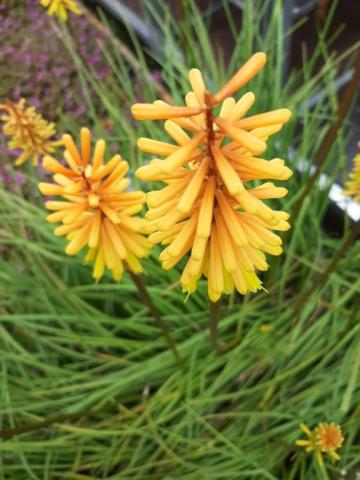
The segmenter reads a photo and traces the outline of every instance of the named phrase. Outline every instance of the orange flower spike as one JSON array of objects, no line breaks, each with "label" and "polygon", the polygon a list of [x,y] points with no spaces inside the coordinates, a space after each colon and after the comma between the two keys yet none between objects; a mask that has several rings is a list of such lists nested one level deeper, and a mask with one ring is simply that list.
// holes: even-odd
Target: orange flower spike
[{"label": "orange flower spike", "polygon": [[15,161],[16,167],[24,164],[27,160],[32,159],[33,165],[37,165],[42,156],[52,154],[58,146],[62,145],[62,141],[57,140],[53,140],[55,133],[55,125],[46,121],[39,113],[37,113],[34,107],[25,107],[25,99],[21,99],[17,102],[7,101],[0,105],[0,109],[6,113],[0,117],[0,119],[3,123],[3,131],[5,135],[9,137],[8,146],[11,149],[17,149],[21,150],[21,154]]},{"label": "orange flower spike", "polygon": [[106,144],[103,140],[97,140],[92,158],[91,157],[91,133],[85,127],[81,131],[81,146],[80,151],[70,135],[64,135],[63,140],[65,147],[64,158],[68,165],[64,166],[51,157],[45,157],[43,165],[46,170],[53,174],[54,183],[40,183],[39,188],[43,195],[54,195],[62,197],[63,201],[47,201],[45,207],[54,212],[48,216],[48,222],[53,223],[63,222],[54,230],[55,235],[67,237],[68,243],[65,250],[68,255],[75,255],[83,249],[88,248],[86,260],[94,263],[93,276],[98,280],[103,276],[106,267],[110,270],[116,280],[121,279],[125,266],[136,273],[142,270],[138,257],[146,257],[152,244],[144,236],[147,230],[147,220],[133,216],[142,209],[145,199],[142,191],[125,191],[130,181],[124,177],[128,170],[128,164],[118,155],[114,155],[108,162],[104,161]]},{"label": "orange flower spike", "polygon": [[[135,119],[165,119],[164,128],[175,144],[146,138],[138,139],[138,147],[145,152],[166,158],[155,158],[137,170],[136,175],[142,180],[161,181],[167,184],[160,190],[147,193],[147,202],[149,209],[146,216],[151,222],[152,233],[150,237],[152,242],[169,246],[159,255],[164,269],[171,268],[189,253],[189,258],[180,279],[184,292],[193,293],[202,274],[207,277],[209,298],[215,302],[224,293],[231,293],[235,287],[241,294],[260,289],[261,283],[254,270],[267,270],[264,252],[277,256],[282,252],[280,238],[271,230],[286,230],[290,227],[287,221],[288,215],[284,212],[277,212],[268,207],[262,200],[284,197],[288,191],[269,182],[257,187],[248,186],[247,182],[260,179],[285,180],[293,174],[280,159],[267,160],[256,157],[266,150],[266,140],[277,131],[290,119],[290,110],[282,109],[245,117],[255,100],[253,92],[247,92],[237,100],[230,96],[255,76],[265,63],[267,57],[262,53],[256,53],[217,94],[213,95],[208,91],[200,70],[194,68],[189,71],[189,79],[192,89],[185,97],[185,106],[172,106],[158,100],[152,104],[136,104],[131,108]],[[214,114],[214,107],[220,104],[219,113]],[[227,136],[230,142],[223,142]]]},{"label": "orange flower spike", "polygon": [[[345,195],[353,197],[353,200],[360,201],[360,154],[358,154],[354,157],[353,164],[353,168],[349,176],[349,180],[345,183],[346,190],[342,191]],[[360,141],[358,145],[360,148]]]}]

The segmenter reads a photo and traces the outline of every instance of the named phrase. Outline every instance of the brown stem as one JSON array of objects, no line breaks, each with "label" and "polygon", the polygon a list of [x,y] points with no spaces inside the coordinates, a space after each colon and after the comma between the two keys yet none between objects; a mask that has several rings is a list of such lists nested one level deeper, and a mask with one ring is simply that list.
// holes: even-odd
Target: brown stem
[{"label": "brown stem", "polygon": [[186,371],[185,365],[178,352],[175,343],[171,337],[168,327],[159,314],[147,290],[145,285],[140,276],[134,273],[129,269],[128,272],[138,290],[141,297],[144,302],[148,308],[149,312],[157,325],[161,330],[168,345],[171,350],[180,369],[185,373]]},{"label": "brown stem", "polygon": [[[360,220],[354,224],[351,230],[345,237],[340,247],[329,263],[325,270],[314,279],[310,288],[305,291],[298,299],[296,303],[294,308],[295,312],[301,311],[301,307],[308,297],[317,289],[321,288],[321,287],[335,270],[339,262],[347,253],[349,249],[352,245],[360,233]],[[299,315],[296,316],[293,322],[293,325],[298,321]]]},{"label": "brown stem", "polygon": [[92,413],[88,411],[84,412],[70,414],[56,415],[49,417],[43,421],[14,428],[5,429],[0,431],[0,438],[10,438],[14,436],[19,434],[26,433],[39,430],[47,427],[54,423],[61,423],[66,420],[75,419],[79,419],[84,416]]},{"label": "brown stem", "polygon": [[320,174],[323,166],[336,138],[338,130],[342,125],[350,108],[360,80],[360,53],[359,51],[355,62],[353,78],[351,79],[341,97],[338,114],[336,119],[327,133],[323,142],[318,151],[316,156],[315,169],[314,173],[308,178],[304,189],[301,195],[294,205],[291,216],[293,222],[295,222],[301,210],[304,201],[312,189]]},{"label": "brown stem", "polygon": [[[301,195],[294,204],[291,214],[291,221],[294,225],[302,208],[304,202],[320,175],[323,166],[334,142],[339,128],[341,127],[349,110],[360,80],[360,52],[359,50],[355,63],[353,76],[342,95],[340,101],[338,114],[336,119],[327,133],[324,140],[317,153],[316,157],[314,173],[310,176],[306,182],[305,187]],[[269,272],[268,277],[268,281],[271,282],[279,266],[280,257],[276,257],[273,263],[272,269]],[[283,244],[286,245],[291,234],[291,230],[289,230],[283,234]]]},{"label": "brown stem", "polygon": [[336,268],[340,260],[345,256],[359,234],[360,232],[360,220],[355,224],[354,224],[351,230],[344,239],[339,249],[333,257],[324,272],[319,275],[315,281],[315,285],[312,286],[311,290],[315,288],[321,287],[323,284],[334,271]]},{"label": "brown stem", "polygon": [[216,302],[211,302],[210,305],[209,319],[210,337],[211,343],[214,350],[222,350],[221,345],[218,339],[217,330],[218,319],[219,313],[221,306],[221,299]]}]

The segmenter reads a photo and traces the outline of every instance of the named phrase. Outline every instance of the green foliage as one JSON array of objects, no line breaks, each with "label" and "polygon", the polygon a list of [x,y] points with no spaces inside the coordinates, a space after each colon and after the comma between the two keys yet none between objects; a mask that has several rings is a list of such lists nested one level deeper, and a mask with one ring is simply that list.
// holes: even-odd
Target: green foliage
[{"label": "green foliage", "polygon": [[[359,266],[360,254],[358,241],[320,290],[315,290],[297,312],[293,308],[340,246],[341,238],[330,238],[321,226],[328,204],[328,188],[313,190],[303,207],[281,259],[263,283],[269,291],[241,298],[235,297],[223,303],[218,333],[223,341],[238,339],[238,346],[220,355],[210,348],[208,328],[209,310],[205,282],[200,282],[200,290],[186,301],[178,285],[178,271],[162,272],[155,248],[146,264],[146,281],[151,295],[187,366],[186,375],[179,371],[162,336],[127,275],[118,285],[107,275],[97,286],[93,283],[90,269],[77,258],[64,255],[64,241],[53,236],[40,198],[35,195],[37,172],[29,167],[27,178],[28,192],[0,188],[0,356],[0,425],[3,430],[33,425],[32,429],[0,441],[0,480],[58,479],[246,479],[299,480],[339,478],[341,470],[346,470],[349,480],[355,473],[360,454],[356,440],[358,423],[359,315],[355,305],[360,293]],[[85,90],[90,84],[97,93],[112,128],[110,135],[104,126],[104,118],[98,118],[91,94],[86,97],[95,135],[105,137],[111,146],[118,147],[133,169],[146,160],[136,149],[136,137],[165,138],[160,122],[133,123],[128,108],[139,94],[147,102],[156,98],[155,85],[143,79],[150,74],[148,62],[160,61],[164,82],[176,104],[181,102],[187,87],[187,69],[198,65],[215,91],[255,50],[265,50],[269,56],[268,66],[250,85],[257,97],[254,112],[283,107],[293,109],[293,119],[277,137],[265,154],[284,158],[293,170],[302,158],[311,163],[338,109],[334,87],[334,72],[343,58],[330,55],[324,37],[311,57],[304,59],[303,71],[292,72],[282,85],[283,40],[280,1],[274,7],[265,33],[261,33],[266,1],[259,10],[246,0],[242,27],[232,24],[229,4],[226,9],[236,45],[227,69],[220,52],[211,47],[207,24],[191,2],[185,2],[183,23],[176,23],[169,9],[153,13],[153,20],[164,33],[165,59],[150,59],[132,33],[135,56],[141,68],[135,75],[115,44],[103,53],[113,72],[112,80],[102,85],[78,56],[68,33],[64,43],[71,53]],[[302,434],[297,425],[302,421],[312,427],[321,421],[341,423],[345,438],[340,463],[319,468],[313,457],[293,445]],[[324,167],[331,182],[344,172],[344,135],[341,130]],[[288,181],[289,196],[280,203],[289,212],[310,172],[305,171]],[[311,111],[306,106],[310,97],[322,88],[326,94]],[[323,67],[315,72],[315,62],[322,59]],[[270,331],[263,332],[262,325],[270,325]],[[72,125],[77,135],[79,125]]]}]

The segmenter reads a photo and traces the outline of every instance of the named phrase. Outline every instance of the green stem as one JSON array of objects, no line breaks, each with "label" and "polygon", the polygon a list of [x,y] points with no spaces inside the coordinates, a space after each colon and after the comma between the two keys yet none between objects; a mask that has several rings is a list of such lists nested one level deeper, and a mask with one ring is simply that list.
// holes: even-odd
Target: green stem
[{"label": "green stem", "polygon": [[210,335],[210,339],[212,346],[215,350],[221,351],[222,350],[222,346],[218,339],[217,327],[220,308],[221,308],[221,299],[216,302],[211,302],[210,304],[209,321]]},{"label": "green stem", "polygon": [[343,93],[340,100],[337,118],[328,131],[323,142],[316,155],[315,170],[313,174],[308,179],[301,195],[294,205],[291,216],[293,222],[295,222],[301,210],[304,201],[319,177],[323,166],[337,136],[337,132],[344,122],[356,93],[360,79],[360,53],[358,53],[355,63],[353,76]]},{"label": "green stem", "polygon": [[14,428],[6,429],[0,431],[0,438],[10,438],[14,436],[19,434],[26,433],[39,430],[47,427],[54,423],[61,423],[67,420],[73,419],[77,420],[84,416],[88,415],[92,412],[86,411],[88,412],[84,412],[69,414],[57,415],[51,416],[42,421]]},{"label": "green stem", "polygon": [[[337,117],[335,121],[330,128],[316,155],[316,160],[314,165],[315,169],[314,173],[308,178],[302,193],[296,202],[295,202],[291,212],[291,221],[294,225],[298,217],[303,206],[304,202],[320,175],[324,164],[336,138],[338,130],[342,125],[348,113],[357,90],[360,79],[360,52],[359,52],[354,63],[354,74],[343,93],[339,102],[339,109]],[[273,263],[272,268],[269,272],[267,277],[268,283],[272,282],[280,263],[280,257],[276,257]],[[287,244],[291,234],[291,230],[288,230],[283,236],[283,245]]]},{"label": "green stem", "polygon": [[180,369],[185,373],[186,371],[185,365],[178,352],[175,343],[171,337],[168,326],[166,324],[162,319],[155,306],[153,302],[141,277],[129,270],[128,271],[129,275],[137,288],[142,299],[148,308],[149,312],[157,325],[161,330],[168,345],[171,350]]},{"label": "green stem", "polygon": [[[316,277],[312,283],[311,287],[304,292],[298,299],[295,305],[294,310],[297,312],[301,311],[301,306],[312,293],[316,290],[322,287],[329,277],[336,269],[339,262],[347,253],[349,249],[352,245],[360,233],[360,220],[354,224],[351,230],[345,237],[340,247],[335,254],[324,271]],[[293,325],[296,322],[300,315],[296,315]]]}]

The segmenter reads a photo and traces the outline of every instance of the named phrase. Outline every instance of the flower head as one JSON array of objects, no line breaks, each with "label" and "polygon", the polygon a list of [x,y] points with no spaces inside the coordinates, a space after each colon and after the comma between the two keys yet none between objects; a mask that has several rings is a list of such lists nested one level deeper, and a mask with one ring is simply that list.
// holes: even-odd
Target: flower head
[{"label": "flower head", "polygon": [[[354,197],[355,200],[360,201],[360,154],[357,154],[354,158],[353,162],[354,164],[352,172],[350,174],[350,180],[345,184],[346,188],[343,193],[346,195]],[[360,141],[358,145],[360,148]]]},{"label": "flower head", "polygon": [[336,451],[342,444],[344,440],[340,426],[333,423],[321,423],[312,431],[303,423],[299,425],[308,438],[306,439],[297,440],[296,443],[299,446],[305,447],[306,452],[310,452],[314,451],[317,461],[321,466],[323,463],[323,453],[327,453],[333,460],[339,460],[340,458]]},{"label": "flower head", "polygon": [[15,165],[22,165],[31,157],[34,165],[37,165],[41,156],[54,152],[55,148],[63,143],[60,141],[49,140],[55,135],[55,125],[46,121],[41,115],[37,113],[34,107],[29,107],[25,108],[25,99],[20,99],[17,103],[8,101],[0,105],[0,110],[7,112],[0,117],[0,120],[4,123],[3,130],[5,135],[11,137],[8,143],[9,149],[20,149],[22,154],[15,160]]},{"label": "flower head", "polygon": [[[207,277],[209,298],[214,302],[218,300],[223,292],[230,293],[235,289],[242,294],[258,290],[262,286],[255,270],[267,270],[268,266],[264,253],[278,255],[282,253],[281,240],[272,230],[285,230],[289,228],[287,213],[273,210],[261,200],[283,197],[288,191],[269,182],[259,185],[249,185],[249,182],[265,179],[286,180],[293,174],[278,157],[269,161],[257,157],[266,150],[266,141],[269,136],[279,131],[290,116],[290,111],[285,108],[243,118],[255,101],[255,95],[248,91],[237,101],[230,96],[254,77],[267,61],[264,53],[256,53],[214,96],[207,90],[201,72],[196,69],[190,69],[189,78],[192,89],[185,97],[186,106],[172,106],[162,101],[156,101],[152,104],[135,104],[132,108],[133,117],[139,120],[166,120],[164,128],[176,143],[167,143],[147,138],[139,138],[138,147],[145,152],[166,157],[162,159],[155,158],[149,164],[138,169],[136,175],[143,180],[159,180],[166,184],[165,188],[147,194],[148,211],[146,215],[153,231],[149,238],[152,242],[167,245],[160,255],[163,268],[168,269],[174,266],[190,251],[190,255],[181,277],[181,283],[185,292],[190,293],[196,290],[198,281],[202,274]],[[220,105],[220,110],[216,114],[216,108]]]},{"label": "flower head", "polygon": [[148,255],[150,243],[143,235],[147,221],[135,215],[143,209],[144,195],[142,191],[126,191],[130,181],[124,177],[128,170],[128,163],[122,159],[120,155],[115,155],[106,163],[104,162],[105,146],[104,140],[97,140],[91,160],[91,133],[85,127],[81,131],[81,147],[79,151],[70,135],[64,135],[63,140],[65,147],[64,157],[67,165],[63,165],[50,156],[44,157],[43,168],[53,174],[54,183],[39,183],[39,189],[46,196],[62,196],[63,200],[51,200],[46,202],[46,207],[53,212],[47,218],[50,223],[63,222],[54,232],[57,236],[67,235],[68,243],[65,251],[69,255],[74,255],[87,246],[86,261],[94,261],[93,275],[97,280],[102,277],[106,266],[110,270],[116,280],[120,279],[126,266],[136,273],[143,270],[138,258]]},{"label": "flower head", "polygon": [[76,1],[77,0],[40,0],[40,4],[47,9],[49,15],[54,15],[58,16],[61,20],[66,21],[68,17],[68,11],[78,15],[81,14],[81,10]]}]

